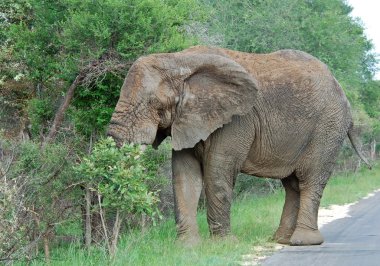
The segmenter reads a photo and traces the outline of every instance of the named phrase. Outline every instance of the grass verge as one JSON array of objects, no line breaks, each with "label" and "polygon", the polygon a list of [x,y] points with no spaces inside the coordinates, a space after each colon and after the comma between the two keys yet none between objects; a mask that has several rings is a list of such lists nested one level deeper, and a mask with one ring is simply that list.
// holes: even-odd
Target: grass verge
[{"label": "grass verge", "polygon": [[[253,253],[254,246],[261,245],[275,245],[269,240],[279,222],[284,200],[284,190],[279,190],[266,196],[245,195],[237,199],[233,204],[231,217],[232,231],[237,238],[221,240],[209,239],[205,213],[203,210],[198,216],[198,222],[203,240],[202,244],[192,249],[183,248],[175,244],[175,227],[174,220],[170,219],[155,227],[151,228],[145,232],[133,232],[122,237],[116,257],[111,261],[109,261],[104,250],[97,248],[87,251],[81,249],[79,244],[72,244],[68,246],[57,247],[52,253],[52,265],[172,265],[238,265],[242,259],[242,255]],[[364,169],[357,173],[343,174],[332,177],[327,185],[322,199],[321,206],[327,206],[333,204],[343,204],[353,202],[363,197],[374,190],[380,188],[380,165],[376,165],[372,171]],[[41,265],[42,261],[34,261],[31,265]]]}]

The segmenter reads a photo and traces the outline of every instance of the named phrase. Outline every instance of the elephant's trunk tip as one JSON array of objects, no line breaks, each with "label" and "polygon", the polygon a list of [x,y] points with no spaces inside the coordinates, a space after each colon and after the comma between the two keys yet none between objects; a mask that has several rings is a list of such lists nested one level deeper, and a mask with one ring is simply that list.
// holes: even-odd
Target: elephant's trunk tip
[{"label": "elephant's trunk tip", "polygon": [[120,137],[116,136],[118,135],[113,132],[114,131],[108,130],[106,135],[108,136],[106,137],[111,137],[115,142],[117,147],[120,148],[122,147],[123,143],[123,142]]}]

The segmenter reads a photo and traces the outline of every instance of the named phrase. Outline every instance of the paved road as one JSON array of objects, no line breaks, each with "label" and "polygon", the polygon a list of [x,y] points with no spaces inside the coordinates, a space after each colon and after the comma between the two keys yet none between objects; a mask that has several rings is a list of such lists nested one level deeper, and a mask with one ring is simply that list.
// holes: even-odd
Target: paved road
[{"label": "paved road", "polygon": [[350,208],[349,217],[334,221],[322,227],[321,231],[326,241],[321,246],[301,247],[286,247],[261,263],[263,266],[272,265],[280,266],[295,265],[318,266],[316,265],[331,266],[335,265],[344,266],[380,266],[380,192],[376,192],[375,196],[362,200]]}]

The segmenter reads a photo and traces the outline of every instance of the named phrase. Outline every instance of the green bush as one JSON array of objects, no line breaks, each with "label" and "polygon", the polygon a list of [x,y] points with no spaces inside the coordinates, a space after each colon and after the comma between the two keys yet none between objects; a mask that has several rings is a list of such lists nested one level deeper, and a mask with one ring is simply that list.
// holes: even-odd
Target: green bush
[{"label": "green bush", "polygon": [[120,89],[123,82],[123,78],[109,73],[106,73],[102,79],[96,82],[90,87],[79,86],[76,91],[73,101],[69,110],[69,117],[74,123],[77,132],[83,135],[88,136],[97,131],[103,133],[109,122],[120,94]]},{"label": "green bush", "polygon": [[53,110],[51,101],[48,98],[42,99],[35,98],[28,101],[27,111],[31,127],[32,134],[38,136],[42,129],[42,134],[46,130],[47,122],[48,121],[53,117]]},{"label": "green bush", "polygon": [[[154,179],[156,171],[153,170],[157,165],[148,163],[149,159],[141,150],[139,145],[123,145],[119,150],[112,138],[106,138],[99,141],[95,146],[91,154],[83,158],[80,164],[75,167],[74,169],[80,179],[84,179],[89,184],[91,189],[96,191],[103,197],[102,204],[105,207],[109,207],[121,210],[127,214],[134,213],[144,213],[149,216],[154,217],[158,215],[157,205],[158,201],[157,191],[149,191],[147,181]],[[146,168],[146,164],[150,169]]]},{"label": "green bush", "polygon": [[48,144],[42,150],[39,143],[29,141],[9,147],[2,146],[4,156],[14,161],[5,176],[1,176],[0,189],[0,244],[0,259],[7,260],[32,258],[36,256],[36,251],[43,239],[47,244],[54,238],[56,225],[66,225],[79,217],[75,215],[73,206],[81,192],[74,183],[72,168],[73,159],[70,155],[71,151],[69,145],[57,144]]}]

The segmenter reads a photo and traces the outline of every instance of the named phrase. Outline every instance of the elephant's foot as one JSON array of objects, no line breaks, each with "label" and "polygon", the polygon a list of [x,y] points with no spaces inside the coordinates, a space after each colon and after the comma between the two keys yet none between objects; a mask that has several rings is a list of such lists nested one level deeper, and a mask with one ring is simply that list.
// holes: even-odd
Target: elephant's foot
[{"label": "elephant's foot", "polygon": [[193,234],[187,233],[179,236],[178,235],[177,241],[178,245],[189,248],[194,247],[200,244],[201,243],[201,239],[199,235],[200,234],[195,233]]},{"label": "elephant's foot", "polygon": [[290,245],[294,246],[309,245],[318,245],[322,244],[324,240],[322,235],[319,230],[313,230],[301,228],[297,227],[290,239]]},{"label": "elephant's foot", "polygon": [[293,234],[294,230],[293,228],[291,229],[288,228],[286,229],[282,227],[279,227],[273,236],[273,240],[280,244],[290,245],[290,239]]}]

